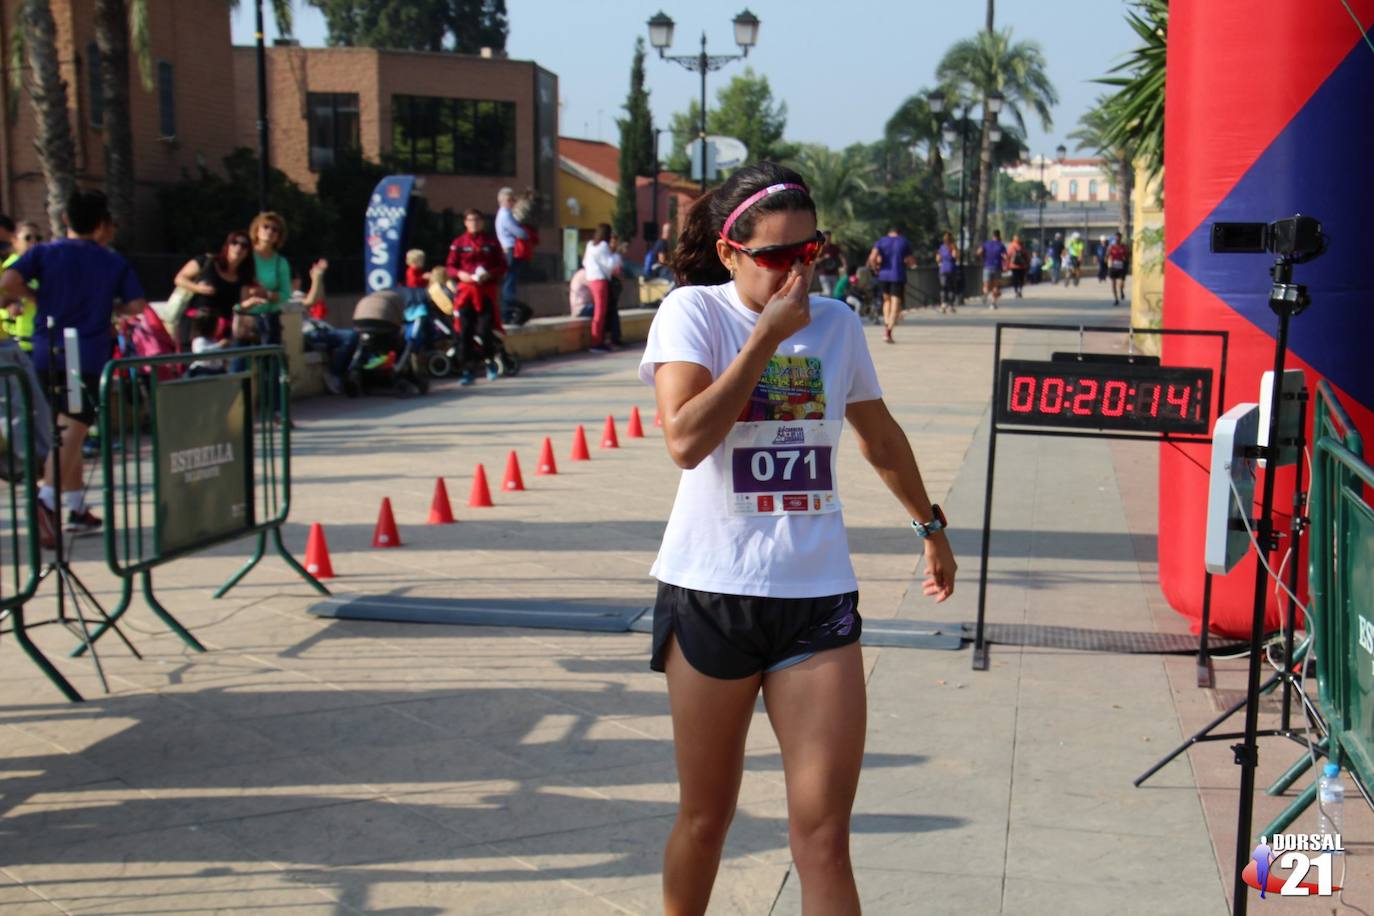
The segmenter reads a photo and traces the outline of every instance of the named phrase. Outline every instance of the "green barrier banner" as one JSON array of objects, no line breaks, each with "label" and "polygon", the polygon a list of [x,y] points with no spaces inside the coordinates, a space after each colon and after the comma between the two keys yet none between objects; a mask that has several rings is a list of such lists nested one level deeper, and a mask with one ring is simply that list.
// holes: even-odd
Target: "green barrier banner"
[{"label": "green barrier banner", "polygon": [[156,471],[156,551],[165,555],[214,543],[232,535],[249,533],[255,526],[254,509],[250,378],[248,373],[233,373],[158,384],[155,398],[157,434],[154,439]]}]

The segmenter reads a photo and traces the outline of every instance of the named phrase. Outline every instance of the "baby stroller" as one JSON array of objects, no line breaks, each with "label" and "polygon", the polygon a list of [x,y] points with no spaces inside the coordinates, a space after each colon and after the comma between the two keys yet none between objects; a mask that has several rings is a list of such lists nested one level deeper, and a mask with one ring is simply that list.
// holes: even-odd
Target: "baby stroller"
[{"label": "baby stroller", "polygon": [[400,395],[427,393],[430,378],[422,371],[420,357],[428,332],[424,303],[414,303],[408,307],[406,298],[397,290],[383,290],[365,295],[355,306],[352,323],[359,334],[358,345],[347,368],[344,381],[345,391],[349,397],[357,397],[385,384]]},{"label": "baby stroller", "polygon": [[[458,374],[462,370],[460,354],[461,338],[458,317],[455,313],[453,303],[454,289],[448,284],[432,282],[427,291],[429,308],[428,321],[432,344],[424,360],[429,374],[435,378]],[[520,371],[521,363],[518,357],[506,348],[503,322],[499,312],[493,316],[493,332],[495,339],[493,359],[502,377],[514,376]],[[482,341],[479,334],[473,338],[480,348]]]}]

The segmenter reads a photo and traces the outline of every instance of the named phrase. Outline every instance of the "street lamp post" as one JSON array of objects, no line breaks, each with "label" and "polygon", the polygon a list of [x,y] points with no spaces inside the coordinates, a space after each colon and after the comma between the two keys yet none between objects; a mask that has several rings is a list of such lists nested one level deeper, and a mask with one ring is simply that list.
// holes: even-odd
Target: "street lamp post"
[{"label": "street lamp post", "polygon": [[[663,129],[654,127],[652,131],[653,135],[653,165],[652,188],[652,218],[655,234],[659,233],[659,174],[660,170],[659,155],[659,136]],[[651,243],[654,239],[646,239]]]},{"label": "street lamp post", "polygon": [[737,55],[708,55],[707,50],[707,40],[704,30],[701,39],[701,51],[695,55],[669,55],[664,52],[671,46],[675,22],[661,10],[648,21],[651,45],[659,52],[660,58],[678,63],[690,71],[699,73],[701,77],[700,84],[701,104],[699,130],[699,137],[701,156],[701,192],[705,194],[707,182],[706,73],[722,68],[726,64],[747,57],[750,48],[756,44],[760,20],[746,8],[734,18],[733,23],[736,43],[743,51]]},{"label": "street lamp post", "polygon": [[[952,150],[957,132],[960,152],[959,214],[959,233],[957,241],[961,273],[965,263],[965,183],[967,159],[967,126],[972,104],[966,102],[962,107],[960,116],[957,120],[945,119],[940,134]],[[984,99],[985,113],[992,118],[987,126],[989,140],[994,144],[1002,138],[1002,132],[995,119],[1003,104],[1003,98],[998,92],[992,92]],[[944,112],[946,100],[943,91],[935,90],[927,95],[928,106],[933,114],[939,115]]]},{"label": "street lamp post", "polygon": [[255,0],[257,101],[258,177],[259,212],[268,211],[269,139],[266,76],[263,4],[262,0]]},{"label": "street lamp post", "polygon": [[1038,196],[1039,206],[1038,220],[1039,232],[1039,248],[1043,260],[1045,251],[1045,234],[1043,217],[1044,211],[1044,204],[1047,191],[1044,180],[1046,157],[1042,154],[1039,165],[1040,183]]}]

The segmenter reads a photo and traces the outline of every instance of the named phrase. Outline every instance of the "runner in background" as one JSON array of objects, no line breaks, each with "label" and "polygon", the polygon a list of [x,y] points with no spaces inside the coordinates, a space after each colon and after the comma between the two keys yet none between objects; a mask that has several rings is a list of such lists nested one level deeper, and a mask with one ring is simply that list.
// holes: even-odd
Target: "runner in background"
[{"label": "runner in background", "polygon": [[915,268],[917,263],[908,240],[903,236],[896,225],[890,227],[886,235],[875,242],[868,259],[868,265],[876,275],[882,298],[885,343],[893,343],[893,330],[900,319],[905,293],[907,268]]},{"label": "runner in background", "polygon": [[839,301],[807,294],[820,247],[813,201],[800,174],[764,161],[738,170],[722,186],[700,197],[688,214],[673,261],[678,285],[658,309],[640,367],[640,379],[654,385],[669,454],[684,472],[653,572],[658,581],[651,668],[667,673],[681,803],[664,855],[664,911],[673,915],[705,913],[742,778],[746,737],[760,690],[780,746],[787,789],[790,841],[806,913],[857,914],[861,910],[849,855],[850,818],[864,750],[866,706],[857,589],[836,487],[838,439],[847,419],[866,458],[915,522],[912,548],[926,559],[925,594],[941,602],[953,592],[955,565],[939,508],[930,503],[908,439],[885,405],[859,319]]}]

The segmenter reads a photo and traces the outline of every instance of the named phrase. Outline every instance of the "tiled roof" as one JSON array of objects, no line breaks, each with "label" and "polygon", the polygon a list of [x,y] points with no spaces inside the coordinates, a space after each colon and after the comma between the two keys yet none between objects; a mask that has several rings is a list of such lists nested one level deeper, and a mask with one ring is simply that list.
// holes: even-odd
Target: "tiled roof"
[{"label": "tiled roof", "polygon": [[558,141],[560,157],[565,158],[613,182],[619,182],[619,151],[617,147],[605,142],[566,137],[560,137]]}]

